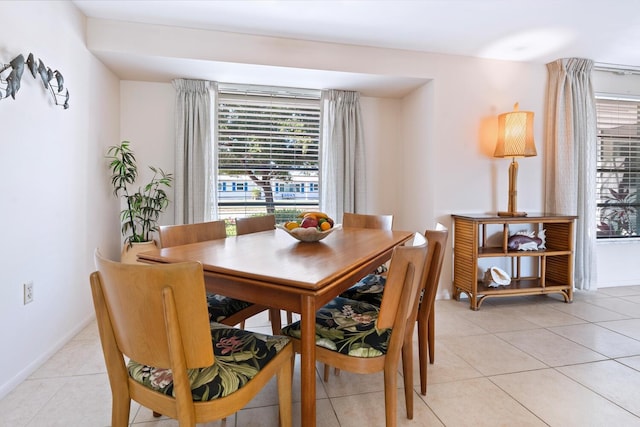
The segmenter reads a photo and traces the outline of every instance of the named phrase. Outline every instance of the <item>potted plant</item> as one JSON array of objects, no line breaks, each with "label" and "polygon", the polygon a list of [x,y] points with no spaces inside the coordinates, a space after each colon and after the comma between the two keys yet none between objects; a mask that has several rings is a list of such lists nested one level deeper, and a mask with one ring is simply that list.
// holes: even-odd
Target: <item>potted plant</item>
[{"label": "potted plant", "polygon": [[124,198],[125,207],[120,214],[122,225],[121,231],[125,239],[122,258],[123,262],[135,261],[137,252],[149,249],[144,247],[136,251],[130,251],[134,245],[144,243],[148,245],[155,245],[151,234],[157,230],[157,222],[161,213],[167,208],[169,201],[165,188],[172,186],[173,174],[165,173],[162,169],[149,166],[154,175],[149,182],[135,191],[131,188],[135,182],[138,175],[137,163],[129,141],[123,141],[118,145],[108,147],[107,158],[110,162],[109,167],[111,174],[111,182],[114,188],[114,196]]}]

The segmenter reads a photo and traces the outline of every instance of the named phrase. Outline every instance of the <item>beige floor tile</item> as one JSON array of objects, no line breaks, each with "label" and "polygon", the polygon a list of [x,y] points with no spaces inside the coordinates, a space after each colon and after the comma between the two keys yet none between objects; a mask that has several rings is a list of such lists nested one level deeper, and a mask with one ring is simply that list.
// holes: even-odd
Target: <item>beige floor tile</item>
[{"label": "beige floor tile", "polygon": [[[385,427],[385,415],[384,392],[375,392],[334,398],[331,398],[331,402],[340,422],[341,427]],[[419,398],[417,394],[414,394],[414,415],[413,420],[406,419],[406,408],[403,390],[398,390],[397,397],[398,408],[396,418],[398,426],[423,427],[435,427],[443,425],[427,405]]]},{"label": "beige floor tile", "polygon": [[[384,390],[384,374],[381,372],[369,374],[358,374],[345,371],[340,371],[339,375],[334,375],[333,368],[327,382],[322,382],[328,397],[331,398],[358,394],[375,392]],[[398,374],[398,388],[403,387],[402,375]]]},{"label": "beige floor tile", "polygon": [[638,416],[640,416],[640,372],[630,368],[613,360],[604,361],[563,367],[557,369],[576,381]]},{"label": "beige floor tile", "polygon": [[640,355],[640,341],[632,339],[595,324],[588,323],[588,324],[575,325],[550,328],[551,331],[592,350],[611,358]]},{"label": "beige floor tile", "polygon": [[640,318],[640,304],[631,302],[620,298],[605,298],[601,299],[593,300],[592,304],[623,314],[632,318]]},{"label": "beige floor tile", "polygon": [[[574,288],[573,297],[573,302],[579,301],[584,302],[594,298],[608,298],[611,296],[606,295],[602,295],[595,291],[589,291],[575,290]],[[546,299],[555,301],[564,302],[564,298],[561,294],[555,293],[553,294],[548,294],[543,296],[547,298]]]},{"label": "beige floor tile", "polygon": [[106,374],[98,374],[70,377],[65,378],[65,384],[55,393],[35,416],[28,425],[42,427],[57,426],[66,427],[70,426],[103,427],[111,425],[111,394]]},{"label": "beige floor tile", "polygon": [[631,295],[633,296],[628,296],[622,297],[620,298],[636,304],[640,304],[640,295]]},{"label": "beige floor tile", "polygon": [[486,378],[478,378],[430,386],[426,396],[421,396],[442,422],[447,426],[491,427],[496,426],[544,426],[545,424],[511,397]]},{"label": "beige floor tile", "polygon": [[[337,416],[329,399],[321,399],[316,402],[316,423],[317,427],[337,427],[341,425],[338,420]],[[294,427],[303,427],[307,424],[301,418],[301,403],[294,403],[293,410]]]},{"label": "beige floor tile", "polygon": [[49,402],[53,397],[66,383],[66,378],[43,379],[25,380],[0,401],[0,427],[16,427],[27,426],[47,402]]},{"label": "beige floor tile", "polygon": [[566,427],[599,426],[640,426],[640,419],[617,405],[553,369],[543,369],[545,370],[523,372],[496,376],[490,378],[493,382],[550,426]]},{"label": "beige floor tile", "polygon": [[589,322],[596,322],[612,320],[619,320],[628,318],[628,316],[595,305],[587,302],[579,301],[575,301],[570,304],[563,304],[555,306],[553,308]]},{"label": "beige floor tile", "polygon": [[79,333],[72,340],[99,340],[99,332],[95,318]]},{"label": "beige floor tile", "polygon": [[631,357],[628,357],[615,359],[619,362],[636,370],[636,371],[640,371],[640,356],[635,356]]},{"label": "beige floor tile", "polygon": [[598,291],[599,294],[620,297],[635,295],[640,296],[640,285],[633,286],[627,286],[611,287],[599,288]]},{"label": "beige floor tile", "polygon": [[597,323],[598,325],[603,327],[614,331],[631,338],[638,340],[640,340],[640,318],[634,319],[602,322]]},{"label": "beige floor tile", "polygon": [[61,377],[101,373],[106,373],[106,367],[101,345],[99,340],[78,340],[74,339],[67,343],[64,347],[55,354],[31,375],[29,379]]},{"label": "beige floor tile", "polygon": [[[262,406],[249,409],[243,409],[236,414],[238,426],[255,427],[279,427],[279,410],[278,406]],[[292,412],[292,419],[293,417],[293,410]]]},{"label": "beige floor tile", "polygon": [[522,351],[508,343],[492,335],[478,335],[480,336],[462,337],[446,337],[441,339],[450,351],[455,353],[464,361],[484,375],[493,375],[503,373],[514,372],[544,368],[544,364]]},{"label": "beige floor tile", "polygon": [[451,299],[441,299],[435,301],[436,313],[441,312],[456,312],[462,309],[469,309],[469,304],[467,299],[465,302],[458,301]]},{"label": "beige floor tile", "polygon": [[530,305],[523,305],[516,307],[509,307],[501,310],[503,314],[523,319],[541,327],[548,327],[586,323],[583,319],[563,312],[555,309],[556,304],[551,305],[547,304],[532,304]]},{"label": "beige floor tile", "polygon": [[[429,363],[427,371],[427,383],[432,384],[443,383],[473,378],[481,377],[482,374],[449,349],[444,343],[436,340],[435,347],[436,351],[434,364]],[[417,347],[417,342],[414,342],[413,375],[415,389],[420,390],[419,364]]]},{"label": "beige floor tile", "polygon": [[477,326],[482,328],[487,331],[492,333],[533,329],[540,327],[538,325],[518,316],[514,317],[513,312],[505,312],[504,307],[487,305],[485,308],[484,304],[479,311],[469,311],[460,314],[464,319]]},{"label": "beige floor tile", "polygon": [[453,311],[440,311],[436,309],[435,324],[436,337],[449,336],[459,336],[480,335],[487,334],[488,331],[477,325],[472,320],[467,318],[460,313],[467,313],[463,310]]},{"label": "beige floor tile", "polygon": [[577,363],[582,363],[600,360],[604,359],[604,356],[563,337],[557,335],[545,329],[537,329],[537,330],[513,332],[496,334],[496,336],[504,340],[535,358],[550,366],[558,366]]}]

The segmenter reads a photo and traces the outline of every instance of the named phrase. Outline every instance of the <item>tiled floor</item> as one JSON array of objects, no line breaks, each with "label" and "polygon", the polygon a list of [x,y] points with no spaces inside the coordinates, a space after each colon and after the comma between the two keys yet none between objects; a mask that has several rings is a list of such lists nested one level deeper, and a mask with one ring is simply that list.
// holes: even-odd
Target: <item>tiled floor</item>
[{"label": "tiled floor", "polygon": [[[468,302],[438,301],[436,307],[436,363],[429,366],[428,392],[426,397],[415,392],[415,418],[411,421],[406,419],[403,394],[399,388],[398,425],[407,426],[640,426],[640,286],[604,288],[596,292],[576,292],[573,304],[564,304],[558,296],[542,296],[488,299],[476,313],[468,309]],[[110,393],[95,323],[92,323],[35,373],[0,402],[0,426],[64,426],[101,427],[110,425]],[[324,383],[317,377],[317,418],[319,426],[384,426],[383,380],[381,375],[356,375],[343,372]],[[275,383],[271,384],[243,410],[223,422],[210,423],[206,426],[277,426],[277,398]],[[133,403],[130,420],[134,427],[177,426],[177,422],[164,418],[154,419],[150,411]],[[297,377],[294,381],[294,416],[296,425],[300,426],[299,382]],[[260,317],[251,321],[250,329],[270,331],[266,318]],[[420,390],[415,364],[415,386]]]}]

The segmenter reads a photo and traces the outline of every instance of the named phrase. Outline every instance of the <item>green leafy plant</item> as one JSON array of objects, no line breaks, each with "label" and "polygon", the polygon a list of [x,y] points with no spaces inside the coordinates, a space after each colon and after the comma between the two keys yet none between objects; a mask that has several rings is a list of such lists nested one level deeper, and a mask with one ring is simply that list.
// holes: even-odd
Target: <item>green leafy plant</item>
[{"label": "green leafy plant", "polygon": [[111,181],[114,188],[114,196],[124,198],[127,207],[121,211],[122,233],[127,244],[151,241],[151,233],[157,230],[157,222],[161,213],[167,208],[169,201],[165,188],[170,187],[173,180],[173,174],[165,173],[162,169],[150,166],[149,167],[154,174],[151,180],[143,187],[139,187],[134,193],[130,188],[135,182],[138,175],[137,161],[128,141],[122,141],[121,144],[109,147],[107,153],[107,159],[110,160],[109,168],[112,174]]},{"label": "green leafy plant", "polygon": [[617,190],[609,189],[609,194],[605,197],[604,202],[599,205],[600,222],[598,226],[598,235],[602,237],[621,236],[633,236],[637,234],[635,220],[637,212],[636,205],[636,192],[631,192],[626,188],[620,188]]}]

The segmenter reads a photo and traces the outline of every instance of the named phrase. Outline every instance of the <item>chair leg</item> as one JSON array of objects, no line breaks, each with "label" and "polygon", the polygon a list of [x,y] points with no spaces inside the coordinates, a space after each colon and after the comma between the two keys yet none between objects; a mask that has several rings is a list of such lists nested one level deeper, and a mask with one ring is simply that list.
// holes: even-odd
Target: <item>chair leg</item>
[{"label": "chair leg", "polygon": [[385,367],[384,374],[385,407],[385,413],[386,427],[396,427],[397,423],[396,421],[397,415],[397,370],[392,368]]},{"label": "chair leg", "polygon": [[240,322],[240,329],[245,329],[245,322],[244,320]]},{"label": "chair leg", "polygon": [[293,319],[292,312],[288,311],[287,310],[286,316],[287,314],[287,324],[291,324],[293,323]]},{"label": "chair leg", "polygon": [[328,382],[329,378],[330,371],[330,367],[329,365],[325,363],[324,365],[323,374],[323,378],[324,382]]},{"label": "chair leg", "polygon": [[428,340],[427,333],[428,333],[429,325],[425,325],[423,320],[419,317],[417,322],[418,336],[418,348],[419,362],[420,382],[421,394],[426,396],[427,382],[427,354],[429,349],[427,348],[428,344]]},{"label": "chair leg", "polygon": [[155,411],[153,411],[153,417],[157,418],[162,416],[163,415]]},{"label": "chair leg", "polygon": [[274,335],[280,335],[281,333],[281,317],[280,310],[278,309],[269,309],[269,315],[272,327],[272,331]]},{"label": "chair leg", "polygon": [[434,365],[435,357],[435,308],[433,304],[430,310],[430,312],[428,323],[428,340],[429,358],[429,362]]},{"label": "chair leg", "polygon": [[128,394],[123,394],[118,397],[116,393],[112,393],[112,427],[127,427],[129,422],[130,411],[130,407],[131,401]]},{"label": "chair leg", "polygon": [[406,413],[408,419],[412,420],[413,418],[413,378],[413,348],[410,342],[403,344],[402,353],[403,376],[405,397]]},{"label": "chair leg", "polygon": [[277,381],[279,404],[280,427],[292,427],[292,367],[294,359],[294,354],[291,355],[291,362],[283,363],[277,374]]}]

